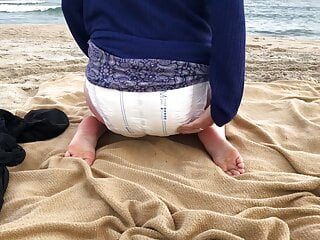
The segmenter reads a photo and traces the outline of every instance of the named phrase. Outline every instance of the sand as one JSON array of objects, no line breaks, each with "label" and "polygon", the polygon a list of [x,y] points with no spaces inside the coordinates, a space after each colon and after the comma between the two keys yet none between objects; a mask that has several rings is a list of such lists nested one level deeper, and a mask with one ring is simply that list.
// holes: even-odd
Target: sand
[{"label": "sand", "polygon": [[[37,92],[40,83],[50,80],[60,78],[71,72],[75,72],[84,74],[84,70],[87,59],[77,46],[65,25],[0,25],[0,108],[12,111],[21,107],[25,102],[28,97],[34,96]],[[298,40],[282,38],[262,37],[248,36],[247,41],[247,52],[246,81],[256,81],[269,82],[277,80],[300,80],[316,82],[320,83],[320,41],[304,40]]]}]

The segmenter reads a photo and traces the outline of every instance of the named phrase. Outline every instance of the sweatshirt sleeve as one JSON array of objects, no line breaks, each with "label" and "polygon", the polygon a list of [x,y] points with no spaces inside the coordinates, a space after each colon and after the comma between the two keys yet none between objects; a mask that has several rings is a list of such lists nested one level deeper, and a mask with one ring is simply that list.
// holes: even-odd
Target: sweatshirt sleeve
[{"label": "sweatshirt sleeve", "polygon": [[242,98],[244,85],[245,71],[245,43],[246,33],[245,26],[244,5],[243,0],[207,0],[207,4],[210,16],[210,24],[212,31],[212,41],[211,54],[209,66],[209,79],[212,91],[211,106],[211,115],[213,120],[218,126],[222,126],[232,120],[237,113]]},{"label": "sweatshirt sleeve", "polygon": [[67,24],[75,40],[83,52],[88,56],[88,42],[90,38],[90,37],[85,28],[84,22],[83,11],[83,0],[62,0],[62,10]]}]

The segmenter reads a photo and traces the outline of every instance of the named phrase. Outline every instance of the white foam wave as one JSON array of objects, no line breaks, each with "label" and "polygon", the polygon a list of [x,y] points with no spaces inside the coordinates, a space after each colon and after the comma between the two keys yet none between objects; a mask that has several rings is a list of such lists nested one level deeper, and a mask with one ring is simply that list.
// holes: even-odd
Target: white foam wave
[{"label": "white foam wave", "polygon": [[42,11],[47,11],[47,10],[60,8],[61,7],[57,5],[55,6],[44,6],[26,5],[16,5],[2,4],[4,5],[0,5],[0,12],[6,12],[10,13],[19,12],[25,12]]},{"label": "white foam wave", "polygon": [[14,0],[8,1],[10,0],[0,0],[0,5],[5,4],[10,4],[10,5],[14,4],[18,5],[27,4],[39,4],[44,3],[47,1],[39,0]]}]

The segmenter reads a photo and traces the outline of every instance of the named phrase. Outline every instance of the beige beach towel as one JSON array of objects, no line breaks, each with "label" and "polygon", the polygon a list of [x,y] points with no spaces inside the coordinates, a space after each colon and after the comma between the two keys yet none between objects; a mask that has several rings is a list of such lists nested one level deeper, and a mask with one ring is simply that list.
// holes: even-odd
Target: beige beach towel
[{"label": "beige beach towel", "polygon": [[195,136],[190,136],[167,138],[147,137],[140,139],[128,139],[108,134],[103,137],[99,143],[97,153],[97,159],[91,168],[83,161],[77,158],[65,158],[63,155],[79,123],[84,116],[89,114],[82,92],[84,77],[71,74],[64,79],[42,84],[37,95],[29,99],[22,110],[16,112],[22,116],[32,109],[47,108],[57,108],[68,114],[71,124],[64,134],[49,141],[22,144],[28,155],[22,164],[10,169],[10,182],[4,199],[5,203],[0,214],[0,240],[45,239],[78,239],[124,239],[207,240],[212,239],[237,240],[241,239],[260,240],[269,239],[320,240],[320,86],[309,82],[281,81],[270,83],[247,83],[243,102],[238,116],[227,127],[227,137],[240,151],[246,163],[246,173],[236,178],[229,177],[217,167],[203,149]]}]

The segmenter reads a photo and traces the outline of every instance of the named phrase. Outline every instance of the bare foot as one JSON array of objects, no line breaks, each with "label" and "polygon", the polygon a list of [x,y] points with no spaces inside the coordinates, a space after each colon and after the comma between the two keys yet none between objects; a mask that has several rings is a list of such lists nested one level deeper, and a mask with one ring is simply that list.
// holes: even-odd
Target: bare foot
[{"label": "bare foot", "polygon": [[199,138],[208,152],[211,156],[214,162],[226,173],[231,176],[236,176],[245,173],[244,167],[244,163],[238,151],[231,144],[216,128],[212,126],[198,133]]},{"label": "bare foot", "polygon": [[90,165],[92,165],[95,159],[95,150],[97,142],[101,135],[106,132],[107,129],[105,125],[98,120],[94,116],[90,116],[83,119],[79,125],[77,131],[74,136],[69,145],[66,154],[65,152],[65,157],[78,157],[83,159]]}]

